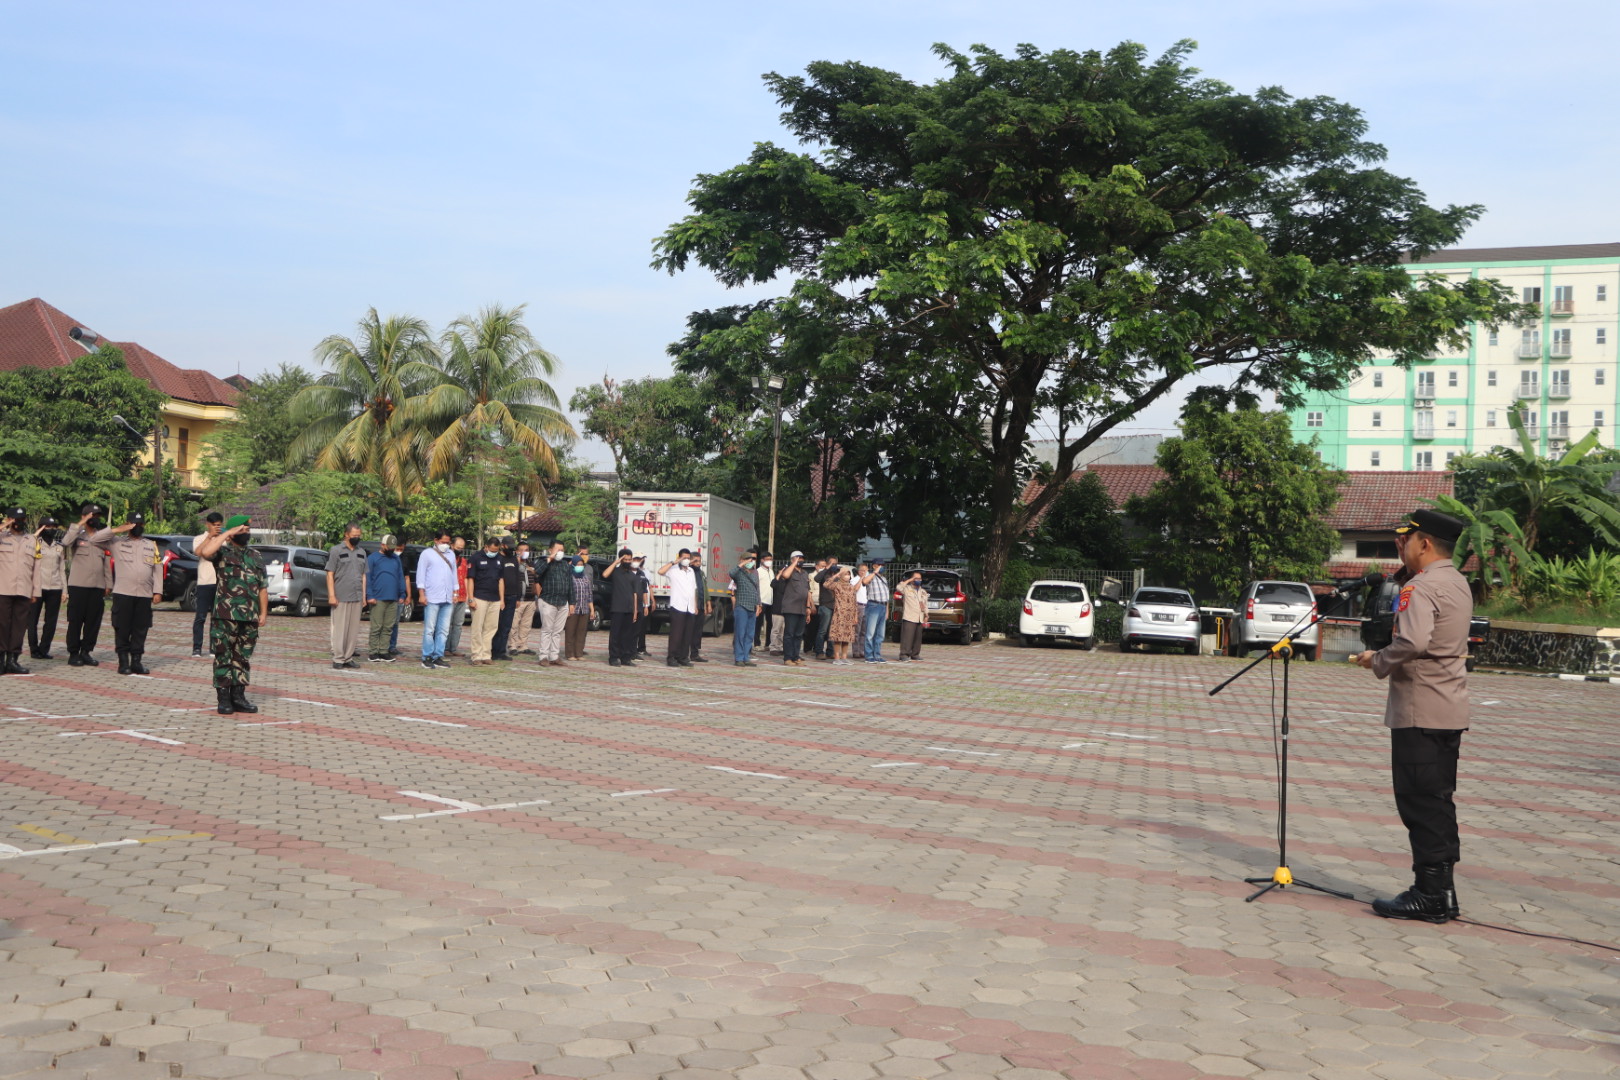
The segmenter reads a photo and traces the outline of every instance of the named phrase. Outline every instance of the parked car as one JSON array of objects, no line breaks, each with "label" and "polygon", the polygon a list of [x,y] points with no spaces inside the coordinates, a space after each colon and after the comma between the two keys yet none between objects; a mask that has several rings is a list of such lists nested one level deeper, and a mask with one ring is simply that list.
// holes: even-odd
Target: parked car
[{"label": "parked car", "polygon": [[[924,585],[929,593],[928,614],[925,632],[939,633],[962,645],[984,638],[984,603],[976,577],[963,569],[928,569],[922,571]],[[903,607],[895,602],[890,609],[890,638],[896,640]]]},{"label": "parked car", "polygon": [[[1370,589],[1367,595],[1360,637],[1365,647],[1375,651],[1385,648],[1392,642],[1395,610],[1401,587],[1400,583],[1390,578]],[[1473,671],[1476,663],[1474,654],[1489,638],[1491,627],[1490,618],[1474,615],[1470,621],[1466,670]]]},{"label": "parked car", "polygon": [[1189,592],[1183,589],[1166,587],[1144,587],[1136,590],[1127,604],[1122,625],[1121,651],[1144,650],[1150,643],[1182,648],[1190,656],[1199,652],[1202,614],[1197,603]]},{"label": "parked car", "polygon": [[181,611],[195,611],[195,586],[197,574],[197,560],[192,547],[194,537],[172,534],[147,534],[147,538],[156,542],[163,562],[163,586],[162,597],[164,601],[178,601]]},{"label": "parked car", "polygon": [[1074,641],[1087,651],[1093,647],[1095,618],[1092,600],[1084,583],[1060,580],[1039,580],[1031,584],[1023,601],[1018,627],[1020,644],[1028,646],[1044,642]]},{"label": "parked car", "polygon": [[1243,656],[1257,648],[1270,647],[1298,626],[1298,630],[1292,637],[1297,655],[1306,660],[1316,659],[1321,627],[1313,621],[1317,614],[1315,595],[1306,583],[1294,581],[1256,581],[1248,584],[1240,593],[1233,622],[1231,648],[1236,655]]},{"label": "parked car", "polygon": [[325,615],[329,610],[325,572],[327,552],[323,549],[294,546],[265,545],[257,547],[265,563],[270,607],[285,609],[298,616],[307,617],[319,611]]}]

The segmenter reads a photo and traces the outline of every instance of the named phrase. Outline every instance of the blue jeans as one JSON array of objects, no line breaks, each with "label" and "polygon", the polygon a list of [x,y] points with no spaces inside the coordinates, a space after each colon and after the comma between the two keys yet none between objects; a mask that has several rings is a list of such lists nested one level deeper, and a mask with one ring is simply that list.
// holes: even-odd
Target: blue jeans
[{"label": "blue jeans", "polygon": [[422,658],[427,659],[440,659],[444,656],[447,634],[451,620],[451,611],[456,605],[449,603],[432,603],[424,605]]},{"label": "blue jeans", "polygon": [[869,603],[865,606],[864,620],[865,659],[873,661],[881,660],[881,646],[885,636],[888,611],[886,604],[877,604]]},{"label": "blue jeans", "polygon": [[734,628],[734,637],[733,646],[734,662],[740,663],[748,660],[754,643],[757,615],[753,608],[735,607],[733,616]]}]

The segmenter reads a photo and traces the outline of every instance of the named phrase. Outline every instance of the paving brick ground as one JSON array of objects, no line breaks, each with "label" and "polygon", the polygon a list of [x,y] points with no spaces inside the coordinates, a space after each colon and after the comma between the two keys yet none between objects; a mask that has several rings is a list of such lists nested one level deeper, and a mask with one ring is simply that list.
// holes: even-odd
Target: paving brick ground
[{"label": "paving brick ground", "polygon": [[[1404,841],[1387,793],[1380,685],[1348,665],[1296,664],[1290,862],[1296,876],[1356,894],[1356,903],[1291,888],[1245,904],[1244,876],[1268,876],[1276,862],[1270,677],[1265,667],[1215,700],[1203,692],[1237,667],[1234,660],[980,646],[927,646],[922,665],[734,669],[716,644],[706,667],[607,669],[601,641],[566,671],[519,663],[428,673],[411,661],[331,671],[322,619],[274,618],[256,660],[258,715],[215,716],[205,663],[187,657],[190,616],[159,612],[145,679],[34,661],[34,675],[0,684],[0,1077],[280,1077],[454,1080],[625,1075],[703,1080],[810,1080],[1267,1077],[1380,1078],[1613,1077],[1620,1068],[1620,952],[1457,924],[1438,927],[1377,920],[1364,901],[1405,885]],[[1478,674],[1472,684],[1478,727],[1464,740],[1462,904],[1467,917],[1539,933],[1620,944],[1620,837],[1615,830],[1620,694],[1606,686]]]}]

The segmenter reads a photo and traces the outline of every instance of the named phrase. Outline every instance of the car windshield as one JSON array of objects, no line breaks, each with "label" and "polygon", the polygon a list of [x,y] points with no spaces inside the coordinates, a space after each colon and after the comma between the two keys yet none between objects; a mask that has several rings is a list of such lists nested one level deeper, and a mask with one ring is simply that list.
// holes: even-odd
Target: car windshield
[{"label": "car windshield", "polygon": [[1281,582],[1263,582],[1256,585],[1255,596],[1256,601],[1280,604],[1310,605],[1313,601],[1313,597],[1309,589],[1302,584]]},{"label": "car windshield", "polygon": [[257,548],[262,558],[266,563],[285,562],[288,557],[288,550],[283,547],[266,546]]},{"label": "car windshield", "polygon": [[1057,604],[1079,604],[1086,602],[1086,595],[1083,587],[1078,585],[1058,584],[1037,584],[1032,587],[1029,598],[1033,602],[1039,602]]},{"label": "car windshield", "polygon": [[1196,607],[1189,594],[1172,590],[1150,590],[1139,590],[1134,599],[1135,603],[1189,608]]},{"label": "car windshield", "polygon": [[923,582],[931,597],[949,598],[957,594],[959,590],[958,579],[953,575],[924,575]]}]

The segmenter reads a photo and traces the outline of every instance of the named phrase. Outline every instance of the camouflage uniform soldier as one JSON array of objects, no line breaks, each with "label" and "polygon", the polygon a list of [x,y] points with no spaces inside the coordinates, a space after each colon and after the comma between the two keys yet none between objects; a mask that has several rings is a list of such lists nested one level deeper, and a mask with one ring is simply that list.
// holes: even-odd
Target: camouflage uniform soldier
[{"label": "camouflage uniform soldier", "polygon": [[257,641],[259,628],[266,623],[268,612],[267,580],[262,556],[248,545],[250,530],[248,516],[238,515],[227,520],[225,529],[215,536],[206,537],[195,545],[196,555],[215,564],[217,587],[210,637],[214,657],[213,678],[219,715],[231,715],[238,711],[250,713],[259,711],[244,695],[250,674],[250,660]]}]

